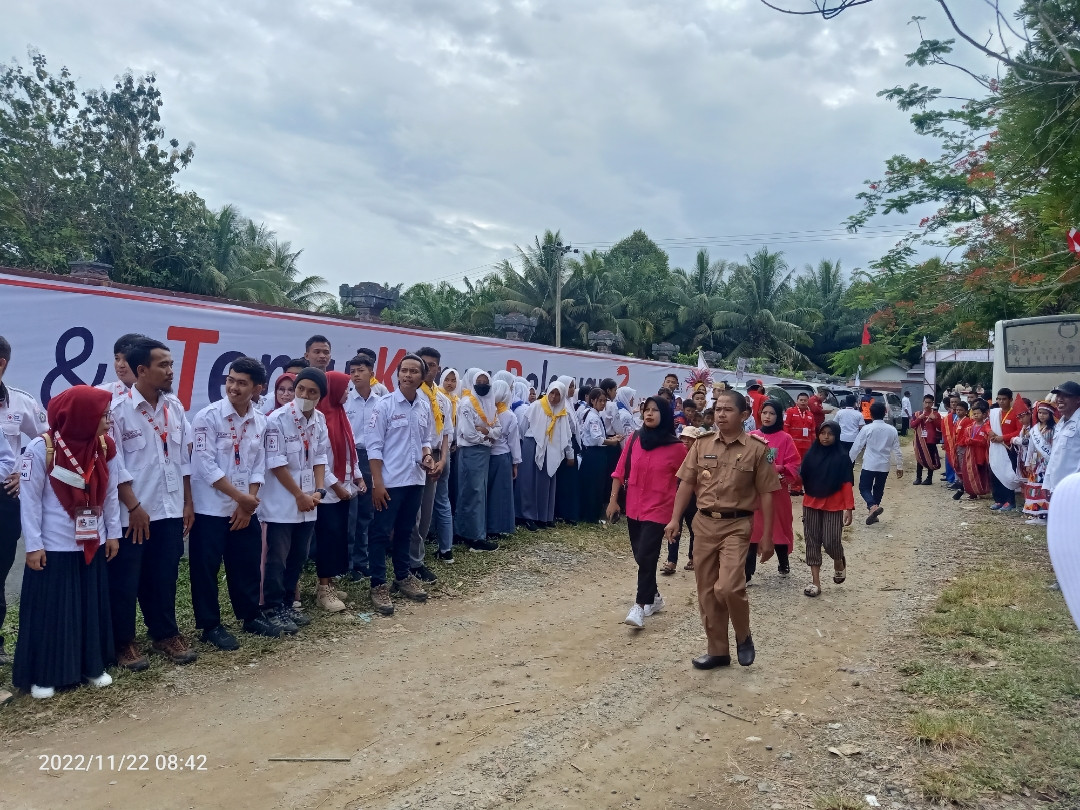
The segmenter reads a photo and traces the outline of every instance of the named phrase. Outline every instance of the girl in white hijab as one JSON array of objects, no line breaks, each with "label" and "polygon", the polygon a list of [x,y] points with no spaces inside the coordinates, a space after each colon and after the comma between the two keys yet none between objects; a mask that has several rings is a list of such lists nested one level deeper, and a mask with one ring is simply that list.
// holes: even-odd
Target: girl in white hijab
[{"label": "girl in white hijab", "polygon": [[636,390],[629,387],[621,387],[617,389],[616,398],[617,411],[615,424],[616,432],[627,438],[641,427],[637,406]]},{"label": "girl in white hijab", "polygon": [[492,540],[513,533],[515,526],[515,511],[513,485],[521,460],[519,432],[517,418],[510,410],[511,396],[510,388],[505,381],[499,380],[494,383],[493,393],[496,404],[497,420],[500,432],[492,447],[489,465],[487,505],[487,524],[488,538]]},{"label": "girl in white hijab", "polygon": [[546,393],[529,407],[526,418],[528,425],[522,447],[522,462],[516,484],[520,499],[520,514],[524,527],[534,532],[539,524],[546,527],[553,527],[556,487],[555,474],[564,460],[573,461],[574,455],[570,422],[571,417],[566,407],[567,389],[562,383],[555,381],[549,385]]},{"label": "girl in white hijab", "polygon": [[486,523],[488,480],[491,448],[502,432],[498,426],[495,399],[488,373],[478,368],[471,368],[466,371],[461,384],[458,408],[457,435],[458,450],[454,460],[458,468],[456,508],[454,519],[454,532],[470,549],[478,551],[492,551],[498,548],[497,543],[489,542]]},{"label": "girl in white hijab", "polygon": [[583,447],[581,431],[583,414],[575,408],[575,398],[578,388],[575,378],[568,375],[559,375],[556,380],[565,387],[567,392],[566,407],[571,427],[574,459],[563,462],[556,475],[556,494],[554,515],[556,519],[574,525],[579,521],[581,508],[579,478],[579,463]]}]

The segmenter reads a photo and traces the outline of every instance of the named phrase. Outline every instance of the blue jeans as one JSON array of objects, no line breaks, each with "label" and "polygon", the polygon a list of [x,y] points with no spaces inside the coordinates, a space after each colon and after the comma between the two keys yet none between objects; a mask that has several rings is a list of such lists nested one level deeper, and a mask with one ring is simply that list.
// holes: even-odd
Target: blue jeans
[{"label": "blue jeans", "polygon": [[860,471],[859,491],[868,508],[876,505],[880,505],[883,497],[885,486],[889,473],[888,471],[879,472],[864,470]]},{"label": "blue jeans", "polygon": [[395,578],[399,580],[407,578],[410,573],[410,545],[421,504],[424,485],[407,486],[388,488],[389,501],[382,510],[376,510],[369,531],[369,560],[372,588],[387,582],[386,550],[390,545]]},{"label": "blue jeans", "polygon": [[955,483],[956,479],[955,472],[946,454],[945,461],[945,481],[950,484]]}]

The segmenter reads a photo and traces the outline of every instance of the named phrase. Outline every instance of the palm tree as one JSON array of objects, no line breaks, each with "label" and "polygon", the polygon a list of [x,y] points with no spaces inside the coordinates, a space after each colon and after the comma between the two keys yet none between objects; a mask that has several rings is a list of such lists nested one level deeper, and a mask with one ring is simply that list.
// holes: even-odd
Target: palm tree
[{"label": "palm tree", "polygon": [[810,345],[812,341],[806,329],[819,319],[820,315],[813,307],[801,306],[790,297],[793,272],[784,261],[782,252],[771,252],[763,247],[735,269],[728,291],[728,308],[713,314],[712,326],[734,345],[727,355],[731,359],[739,357],[764,357],[786,363],[794,367],[807,365],[810,360],[796,347]]},{"label": "palm tree", "polygon": [[723,306],[722,300],[725,289],[724,276],[730,267],[725,260],[710,262],[708,251],[703,248],[698,251],[693,269],[689,272],[681,268],[675,268],[667,293],[675,309],[675,323],[681,330],[680,342],[688,346],[701,346],[715,350],[721,337],[713,324],[714,313]]},{"label": "palm tree", "polygon": [[815,331],[811,356],[817,365],[825,365],[828,355],[854,343],[859,338],[864,320],[861,312],[848,305],[848,286],[844,283],[840,261],[822,259],[816,267],[805,265],[804,274],[797,279],[795,286],[795,295],[804,305],[813,307],[819,311],[821,319]]},{"label": "palm tree", "polygon": [[565,295],[568,305],[565,312],[570,328],[577,338],[580,347],[589,348],[588,332],[606,329],[611,330],[631,340],[637,340],[642,332],[639,325],[633,318],[625,317],[626,303],[624,292],[617,285],[617,278],[606,269],[603,254],[596,250],[583,255],[581,261],[572,260],[567,263],[570,269],[570,276],[567,282]]},{"label": "palm tree", "polygon": [[[546,230],[542,242],[539,237],[535,237],[535,247],[531,246],[526,250],[517,245],[519,270],[509,259],[497,266],[496,274],[499,278],[492,287],[495,298],[494,309],[501,313],[517,312],[537,319],[538,324],[534,334],[534,341],[542,343],[553,343],[555,334],[554,321],[556,288],[560,275],[565,282],[566,273],[561,256],[554,248],[561,240],[558,232]],[[569,308],[574,302],[565,296],[566,288],[564,283],[563,288],[562,314],[565,328]]]}]

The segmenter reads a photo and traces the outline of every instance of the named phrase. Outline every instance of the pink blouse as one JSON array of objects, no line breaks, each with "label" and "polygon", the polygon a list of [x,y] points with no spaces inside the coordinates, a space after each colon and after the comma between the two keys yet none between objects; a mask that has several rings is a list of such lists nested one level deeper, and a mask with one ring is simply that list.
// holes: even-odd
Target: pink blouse
[{"label": "pink blouse", "polygon": [[[626,517],[635,520],[666,524],[670,521],[675,497],[679,481],[676,475],[687,453],[686,447],[680,442],[658,447],[647,452],[635,441],[630,462],[631,468],[626,500]],[[617,466],[611,477],[621,480],[625,469],[628,440],[624,446]]]}]

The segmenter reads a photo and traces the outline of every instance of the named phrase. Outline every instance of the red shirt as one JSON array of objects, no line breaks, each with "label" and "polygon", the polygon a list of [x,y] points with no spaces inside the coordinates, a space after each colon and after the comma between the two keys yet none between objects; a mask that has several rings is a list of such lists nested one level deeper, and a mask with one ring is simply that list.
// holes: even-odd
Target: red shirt
[{"label": "red shirt", "polygon": [[[676,475],[687,453],[687,449],[682,442],[661,446],[646,452],[638,442],[633,442],[630,477],[626,495],[626,517],[634,520],[647,521],[666,525],[672,517],[672,510],[679,481]],[[621,479],[625,468],[627,450],[631,442],[626,442],[612,477]]]},{"label": "red shirt", "polygon": [[817,498],[807,495],[803,495],[803,506],[825,511],[841,511],[854,509],[853,487],[851,483],[845,482],[840,490],[826,498]]},{"label": "red shirt", "polygon": [[825,412],[823,406],[823,399],[817,395],[814,395],[809,398],[809,408],[814,417],[815,427],[815,431],[825,422]]},{"label": "red shirt", "polygon": [[1021,432],[1023,427],[1019,419],[1019,414],[1015,405],[1006,412],[1003,412],[1001,423],[1002,437],[1006,445],[1010,444],[1012,439],[1017,437]]},{"label": "red shirt", "polygon": [[925,431],[924,440],[929,444],[938,444],[941,428],[941,420],[940,415],[936,410],[932,410],[928,413],[925,411],[921,411],[912,418],[911,425],[913,429]]},{"label": "red shirt", "polygon": [[784,431],[790,435],[801,454],[813,444],[816,428],[814,415],[809,409],[802,411],[797,406],[787,409],[784,418]]}]

